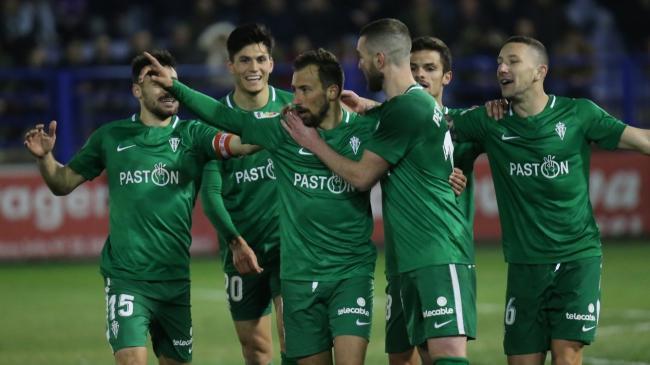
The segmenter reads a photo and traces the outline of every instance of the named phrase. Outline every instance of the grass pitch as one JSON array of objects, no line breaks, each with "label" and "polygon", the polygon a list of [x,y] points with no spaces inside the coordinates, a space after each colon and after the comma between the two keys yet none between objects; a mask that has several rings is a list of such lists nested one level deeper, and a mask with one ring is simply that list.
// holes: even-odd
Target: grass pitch
[{"label": "grass pitch", "polygon": [[[0,270],[0,364],[57,365],[113,364],[113,359],[106,341],[104,324],[105,310],[103,286],[97,263],[76,263],[1,265]],[[585,364],[598,365],[650,365],[650,286],[647,279],[650,275],[650,241],[630,243],[605,242],[601,319],[596,342],[585,350]],[[228,312],[225,298],[223,274],[216,258],[201,258],[192,260],[192,294],[194,333],[194,365],[221,365],[242,364],[239,345]],[[505,269],[500,248],[479,246],[477,251],[478,299],[478,340],[469,344],[469,355],[472,365],[505,364],[501,346],[505,282]],[[383,255],[380,255],[377,270],[372,336],[367,355],[367,364],[387,364],[383,350],[384,331],[385,283],[383,272]],[[150,350],[150,364],[157,364]],[[279,364],[277,345],[275,364]]]}]

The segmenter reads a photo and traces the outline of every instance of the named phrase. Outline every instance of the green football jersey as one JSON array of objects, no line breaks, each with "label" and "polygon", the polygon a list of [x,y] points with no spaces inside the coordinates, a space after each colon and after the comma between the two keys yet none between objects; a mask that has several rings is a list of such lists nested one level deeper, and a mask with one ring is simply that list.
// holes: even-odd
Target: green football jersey
[{"label": "green football jersey", "polygon": [[453,167],[453,145],[446,121],[435,100],[418,85],[413,85],[404,94],[394,97],[371,111],[369,115],[378,119],[377,129],[366,148],[380,156],[391,165],[389,172],[381,181],[386,255],[395,257],[396,268],[386,267],[389,275],[395,271],[402,273],[429,266],[453,263],[470,264],[474,262],[473,246],[461,211],[448,181]]},{"label": "green football jersey", "polygon": [[199,188],[204,164],[215,157],[213,142],[217,130],[196,121],[184,121],[175,116],[167,127],[148,127],[141,122],[135,114],[129,119],[114,121],[97,129],[67,166],[90,181],[106,169],[109,197],[109,235],[102,250],[100,267],[103,275],[109,277],[139,280],[166,280],[189,279],[189,249],[191,242],[192,211]]},{"label": "green football jersey", "polygon": [[[217,160],[209,162],[204,177],[204,189],[210,188],[210,182],[221,179],[221,195],[226,209],[240,233],[256,253],[260,264],[279,259],[279,243],[278,196],[273,162],[270,152],[266,150],[262,150],[251,155],[225,160]],[[269,99],[265,107],[249,112],[269,115],[278,115],[282,108],[291,103],[293,97],[291,93],[269,86]],[[232,262],[232,255],[224,235],[220,235],[220,250],[225,272],[232,272],[236,270]],[[231,108],[246,111],[236,106],[232,92],[221,98],[221,102]]]},{"label": "green football jersey", "polygon": [[574,99],[549,95],[549,100],[543,111],[533,117],[519,118],[511,109],[503,119],[497,122],[487,116],[485,108],[481,107],[456,117],[454,124],[459,140],[475,141],[482,144],[488,155],[495,188],[502,231],[505,258],[508,263],[543,264],[564,262],[601,255],[600,236],[589,199],[589,167],[592,141],[606,149],[615,149],[626,124],[613,117],[589,100],[585,99]]},{"label": "green football jersey", "polygon": [[[242,142],[259,145],[269,151],[273,161],[279,197],[279,214],[281,250],[281,278],[292,280],[322,281],[337,280],[358,276],[373,276],[376,257],[376,248],[370,239],[373,226],[369,192],[361,192],[335,174],[314,155],[299,145],[289,136],[280,123],[280,117],[271,113],[246,113],[232,109],[208,96],[193,90],[175,80],[171,92],[185,106],[201,117],[203,121],[241,136]],[[377,122],[370,118],[343,111],[341,124],[331,130],[319,130],[320,135],[333,149],[351,159],[359,160]]]},{"label": "green football jersey", "polygon": [[[470,238],[473,242],[473,231],[475,210],[474,203],[474,164],[479,155],[484,152],[483,148],[479,143],[467,142],[462,143],[456,143],[454,147],[454,165],[462,170],[467,179],[467,184],[465,190],[457,199],[459,205],[465,220]],[[448,117],[452,119],[466,109],[448,108],[443,106],[443,113]]]}]

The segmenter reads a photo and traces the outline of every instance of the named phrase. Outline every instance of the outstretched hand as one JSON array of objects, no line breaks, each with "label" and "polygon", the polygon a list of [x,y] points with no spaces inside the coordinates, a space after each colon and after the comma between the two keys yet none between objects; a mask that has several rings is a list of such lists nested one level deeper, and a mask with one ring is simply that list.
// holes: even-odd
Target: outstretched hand
[{"label": "outstretched hand", "polygon": [[162,66],[158,60],[146,51],[145,50],[144,55],[150,61],[150,65],[143,67],[138,78],[139,83],[143,82],[146,76],[150,76],[152,82],[156,83],[163,87],[163,88],[168,89],[173,86],[173,79],[171,69],[167,67]]},{"label": "outstretched hand", "polygon": [[255,253],[241,236],[239,236],[230,241],[230,248],[232,252],[233,260],[233,264],[240,274],[260,273],[264,270],[259,265]]},{"label": "outstretched hand", "polygon": [[31,154],[38,158],[42,158],[52,151],[54,147],[56,139],[56,133],[57,121],[50,121],[47,134],[44,129],[44,124],[38,124],[27,132],[25,136],[24,144]]},{"label": "outstretched hand", "polygon": [[458,168],[454,168],[452,173],[449,177],[449,183],[456,196],[460,196],[465,189],[467,184],[467,177],[463,174],[462,170]]},{"label": "outstretched hand", "polygon": [[283,127],[296,142],[303,147],[313,151],[313,148],[320,138],[316,128],[306,127],[303,121],[294,110],[288,109],[284,111],[283,117],[281,122]]}]

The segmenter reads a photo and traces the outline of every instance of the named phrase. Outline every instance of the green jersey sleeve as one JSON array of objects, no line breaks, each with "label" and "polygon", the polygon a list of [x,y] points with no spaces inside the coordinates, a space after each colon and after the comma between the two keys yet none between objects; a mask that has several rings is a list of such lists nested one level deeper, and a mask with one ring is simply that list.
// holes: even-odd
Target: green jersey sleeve
[{"label": "green jersey sleeve", "polygon": [[214,139],[218,132],[216,128],[206,125],[197,121],[190,121],[195,124],[192,129],[193,137],[195,144],[199,149],[204,156],[206,160],[214,160],[217,155],[214,145]]},{"label": "green jersey sleeve", "polygon": [[[422,126],[421,123],[411,123],[404,120],[404,116],[410,115],[413,108],[421,109],[421,106],[413,105],[412,100],[408,98],[397,99],[392,104],[390,108],[383,106],[379,107],[377,113],[378,122],[372,139],[367,148],[380,156],[392,165],[394,165],[403,157],[417,144],[421,141],[425,134],[418,130]],[[442,112],[436,107],[433,112],[433,119],[440,121],[443,117]]]},{"label": "green jersey sleeve", "polygon": [[101,128],[94,132],[93,132],[82,148],[73,157],[68,166],[87,180],[91,180],[98,176],[105,168],[104,151],[103,153],[102,142],[103,140],[102,135],[105,128]]},{"label": "green jersey sleeve", "polygon": [[[471,109],[466,109],[461,112],[448,115],[450,121],[453,125],[454,134],[455,134],[457,142],[481,142],[487,134],[488,127],[485,125],[487,117],[485,117],[486,113],[485,107],[478,107]],[[494,123],[498,122],[494,120],[490,121]]]},{"label": "green jersey sleeve", "polygon": [[[461,169],[466,176],[469,176],[473,171],[473,166],[475,161],[479,155],[485,152],[483,147],[480,143],[470,142],[463,143],[457,143],[454,148],[454,162],[455,166]],[[450,125],[453,125],[453,119],[473,109],[444,108],[445,116],[449,122]]]},{"label": "green jersey sleeve", "polygon": [[586,99],[578,99],[576,102],[576,113],[583,116],[586,123],[585,128],[585,135],[588,141],[597,143],[602,148],[610,150],[616,149],[619,143],[622,133],[626,126],[623,122],[612,116],[590,100]]},{"label": "green jersey sleeve", "polygon": [[225,207],[222,195],[222,179],[219,168],[219,163],[216,161],[210,161],[204,167],[202,179],[201,198],[203,205],[203,209],[205,214],[220,235],[228,242],[240,235],[235,227],[230,215]]},{"label": "green jersey sleeve", "polygon": [[170,91],[183,105],[198,116],[206,123],[221,129],[240,135],[243,143],[256,144],[270,150],[275,149],[287,137],[280,123],[279,113],[251,113],[231,108],[211,97],[188,87],[175,79]]},{"label": "green jersey sleeve", "polygon": [[248,120],[245,125],[240,136],[243,143],[259,145],[271,151],[277,150],[279,146],[281,146],[288,136],[286,132],[282,126],[279,114],[269,116],[264,114],[248,113]]}]

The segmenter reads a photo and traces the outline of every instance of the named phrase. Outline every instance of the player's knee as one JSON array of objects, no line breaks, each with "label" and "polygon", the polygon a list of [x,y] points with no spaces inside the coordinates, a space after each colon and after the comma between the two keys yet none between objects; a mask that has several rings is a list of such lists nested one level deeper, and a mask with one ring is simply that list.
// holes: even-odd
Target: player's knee
[{"label": "player's knee", "polygon": [[552,361],[553,365],[578,365],[582,363],[582,351],[584,344],[580,342],[574,341],[553,341],[552,346]]},{"label": "player's knee", "polygon": [[430,338],[427,342],[428,353],[432,360],[434,358],[434,364],[436,364],[437,359],[448,358],[466,358],[467,354],[467,341],[466,337],[460,336],[454,336],[452,337]]},{"label": "player's knee", "polygon": [[389,365],[416,365],[420,363],[419,357],[417,352],[414,347],[404,352],[398,353],[388,353],[389,361]]},{"label": "player's knee", "polygon": [[146,348],[142,347],[130,347],[119,350],[115,353],[115,360],[117,365],[146,365],[147,361],[147,357]]},{"label": "player's knee", "polygon": [[246,346],[242,345],[242,349],[243,355],[247,365],[266,365],[271,363],[272,359],[272,354],[270,349],[252,346]]}]

